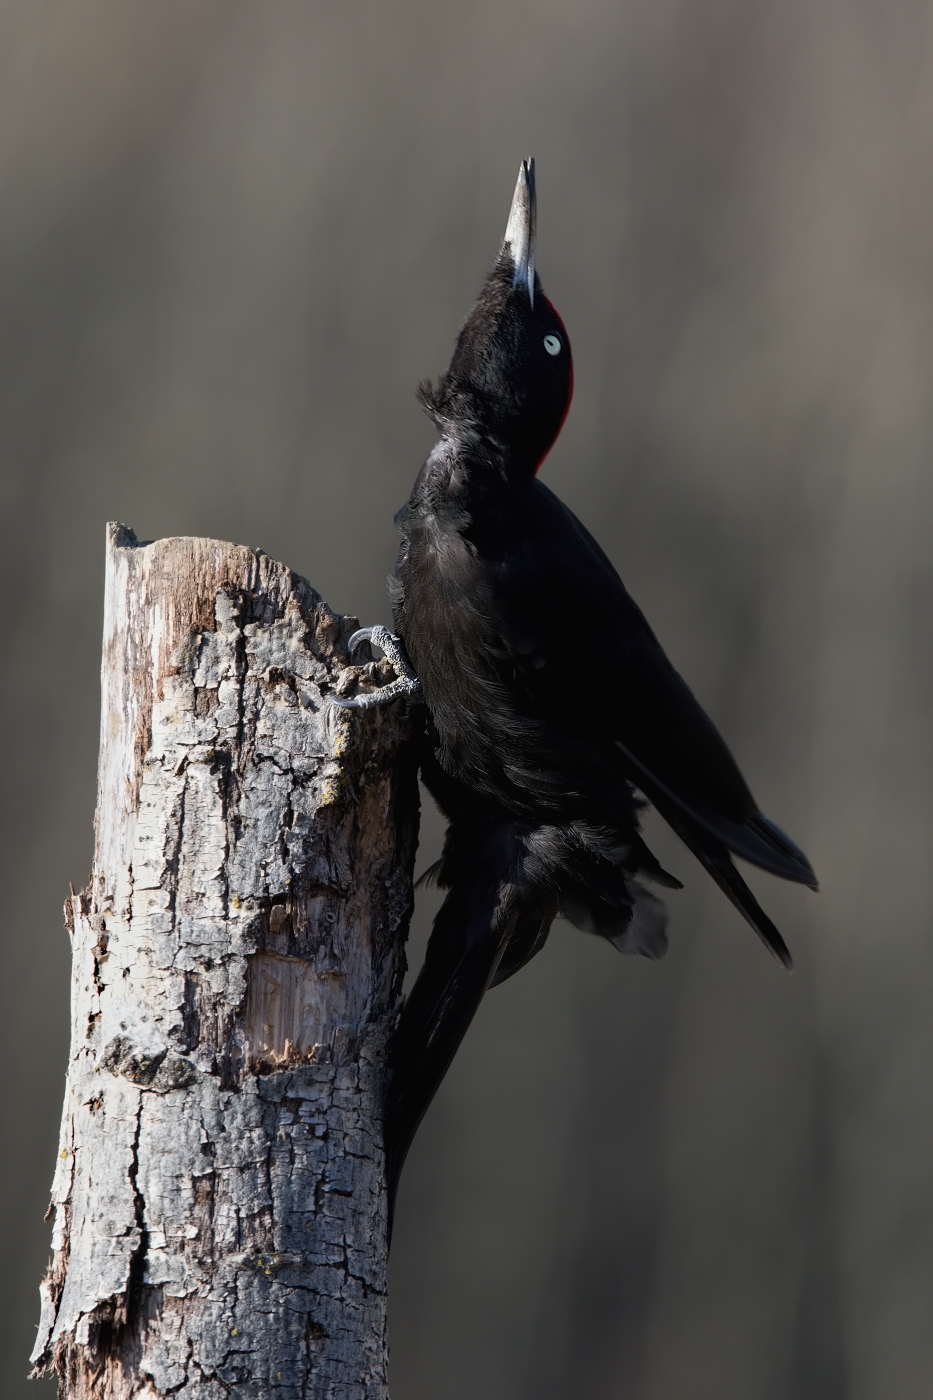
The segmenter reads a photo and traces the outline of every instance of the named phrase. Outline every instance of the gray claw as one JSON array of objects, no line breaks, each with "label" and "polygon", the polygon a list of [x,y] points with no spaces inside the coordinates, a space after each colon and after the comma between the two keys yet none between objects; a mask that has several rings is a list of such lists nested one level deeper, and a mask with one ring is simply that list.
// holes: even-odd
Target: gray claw
[{"label": "gray claw", "polygon": [[367,641],[381,650],[397,672],[397,678],[387,685],[375,691],[348,698],[337,695],[330,696],[333,703],[348,709],[366,709],[387,703],[403,695],[416,699],[421,699],[421,685],[407,657],[401,640],[382,625],[357,630],[349,639],[348,648],[351,652],[363,641]]},{"label": "gray claw", "polygon": [[352,634],[348,642],[348,649],[351,653],[364,641],[374,641],[377,646],[379,646],[379,641],[375,634],[382,632],[386,632],[389,636],[387,629],[378,625],[359,629]]}]

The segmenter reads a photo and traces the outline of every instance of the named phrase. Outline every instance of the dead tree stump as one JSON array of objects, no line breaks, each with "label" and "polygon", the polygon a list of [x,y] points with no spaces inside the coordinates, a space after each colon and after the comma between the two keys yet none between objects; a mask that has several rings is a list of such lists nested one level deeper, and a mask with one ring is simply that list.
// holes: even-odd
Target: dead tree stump
[{"label": "dead tree stump", "polygon": [[178,537],[142,546],[125,526],[108,527],[96,852],[90,885],[66,905],[73,945],[72,1040],[54,1193],[55,1235],[34,1359],[37,1374],[55,1371],[69,1400],[124,1398],[370,1400],[386,1396],[386,1216],[381,1124],[385,1048],[401,984],[417,828],[417,788],[405,707],[347,712],[326,699],[366,678],[347,658],[346,641],[356,621],[334,615],[307,582],[256,550],[209,540]]}]

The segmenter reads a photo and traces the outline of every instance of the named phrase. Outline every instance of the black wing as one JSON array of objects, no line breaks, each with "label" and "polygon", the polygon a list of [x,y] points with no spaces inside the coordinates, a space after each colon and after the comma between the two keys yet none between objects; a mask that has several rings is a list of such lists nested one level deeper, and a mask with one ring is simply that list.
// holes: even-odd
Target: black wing
[{"label": "black wing", "polygon": [[[728,747],[666,655],[602,549],[571,511],[544,485],[536,481],[510,531],[511,549],[490,556],[497,619],[512,686],[519,680],[532,710],[560,729],[589,731],[616,744],[629,777],[683,835],[687,830],[697,838],[687,841],[705,863],[730,851],[780,877],[817,888],[816,878],[806,855],[760,811]],[[592,693],[585,696],[571,674],[582,657],[589,662]],[[481,557],[484,551],[481,536],[474,541]]]}]

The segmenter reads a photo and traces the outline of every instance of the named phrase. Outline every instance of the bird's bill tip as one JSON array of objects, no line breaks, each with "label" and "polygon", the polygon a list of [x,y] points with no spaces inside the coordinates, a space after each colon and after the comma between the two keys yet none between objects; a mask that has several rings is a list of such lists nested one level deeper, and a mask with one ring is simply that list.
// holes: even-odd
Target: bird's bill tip
[{"label": "bird's bill tip", "polygon": [[513,286],[523,285],[527,290],[532,306],[534,299],[536,217],[535,165],[534,157],[522,160],[513,197],[503,243],[503,252],[508,245],[513,264]]}]

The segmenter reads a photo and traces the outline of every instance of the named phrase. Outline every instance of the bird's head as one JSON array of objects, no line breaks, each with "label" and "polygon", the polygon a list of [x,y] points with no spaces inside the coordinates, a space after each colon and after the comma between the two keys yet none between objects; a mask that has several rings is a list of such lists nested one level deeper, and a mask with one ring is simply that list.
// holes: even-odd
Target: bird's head
[{"label": "bird's head", "polygon": [[469,427],[503,449],[510,476],[536,472],[558,435],[569,408],[573,389],[573,369],[570,342],[561,318],[544,295],[535,268],[536,209],[534,159],[522,162],[499,257],[460,333],[450,366],[435,388],[424,386],[422,392],[427,408],[441,427]]}]

